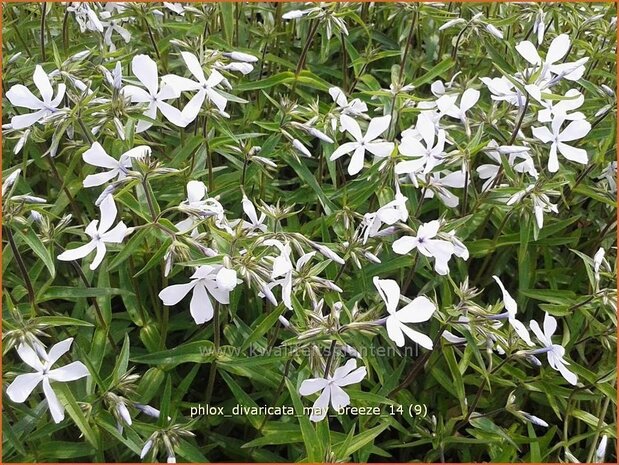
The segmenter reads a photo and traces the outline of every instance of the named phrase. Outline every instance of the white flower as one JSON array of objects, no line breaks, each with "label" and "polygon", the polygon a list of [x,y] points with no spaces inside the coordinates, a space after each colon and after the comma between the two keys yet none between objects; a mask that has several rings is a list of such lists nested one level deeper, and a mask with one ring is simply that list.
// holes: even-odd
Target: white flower
[{"label": "white flower", "polygon": [[215,90],[215,86],[219,85],[224,80],[224,76],[217,71],[213,69],[208,79],[205,76],[204,71],[197,57],[193,53],[187,52],[181,52],[181,55],[187,67],[196,80],[193,80],[179,76],[170,74],[163,77],[163,81],[178,91],[198,91],[185,107],[182,113],[187,122],[191,122],[196,118],[206,99],[214,104],[221,113],[225,115],[225,108],[228,100],[221,94]]},{"label": "white flower", "polygon": [[185,9],[182,3],[168,2],[163,2],[163,4],[166,8],[175,13],[179,15],[184,16],[185,12]]},{"label": "white flower", "polygon": [[[290,258],[291,252],[291,248],[289,243],[284,243],[275,239],[268,239],[262,243],[266,246],[275,246],[281,254],[273,259],[271,278],[272,281],[266,286],[269,291],[274,287],[278,285],[282,287],[282,300],[287,309],[292,309],[292,303],[291,299],[292,293],[292,274],[294,267]],[[264,289],[260,296],[266,295]],[[301,257],[297,264],[305,259]]]},{"label": "white flower", "polygon": [[530,321],[530,327],[536,336],[540,343],[544,346],[544,350],[547,354],[549,365],[555,370],[559,371],[561,374],[570,384],[577,385],[577,376],[565,366],[570,364],[563,358],[565,354],[565,349],[561,345],[552,343],[552,337],[556,331],[557,327],[556,319],[546,312],[543,324],[543,333],[539,325],[536,320]]},{"label": "white flower", "polygon": [[439,98],[436,103],[440,112],[452,117],[460,120],[465,127],[468,136],[470,133],[470,128],[466,114],[478,101],[481,93],[475,89],[466,89],[461,97],[459,106],[455,104],[455,99],[451,96],[446,95]]},{"label": "white flower", "polygon": [[[399,162],[395,167],[396,174],[421,173],[426,174],[444,161],[444,151],[446,135],[442,128],[437,131],[431,115],[424,112],[419,115],[417,121],[415,131],[409,130],[402,132],[402,139],[398,149],[401,154],[415,159]],[[425,145],[420,142],[425,142]]]},{"label": "white flower", "polygon": [[531,64],[542,68],[542,75],[546,75],[546,72],[550,72],[556,75],[561,75],[569,80],[578,80],[582,75],[584,68],[582,60],[572,63],[559,63],[569,51],[571,42],[568,34],[559,34],[551,43],[548,49],[545,59],[541,58],[535,46],[529,41],[520,42],[515,48],[521,56]]},{"label": "white flower", "polygon": [[249,222],[239,219],[231,222],[231,227],[236,227],[240,223],[243,230],[251,232],[257,230],[263,232],[267,232],[267,226],[264,222],[266,218],[266,214],[262,212],[259,218],[255,206],[247,196],[243,193],[242,207],[245,214],[249,219]]},{"label": "white flower", "polygon": [[416,236],[404,236],[395,241],[392,246],[395,253],[403,255],[408,253],[415,248],[423,255],[427,257],[433,257],[435,260],[435,271],[441,275],[446,275],[449,271],[448,262],[455,251],[454,245],[450,242],[436,238],[441,223],[437,220],[422,224],[419,228]]},{"label": "white flower", "polygon": [[383,224],[392,225],[398,221],[405,222],[408,217],[408,211],[406,207],[406,202],[408,199],[403,195],[401,193],[398,185],[396,183],[396,192],[394,200],[380,207],[376,212],[365,214],[363,220],[364,226],[363,243],[365,244],[369,237],[374,237],[379,231]]},{"label": "white flower", "polygon": [[584,97],[577,89],[569,89],[566,93],[563,99],[554,104],[549,100],[544,101],[543,104],[546,107],[538,112],[538,122],[550,122],[554,119],[560,116],[568,120],[580,120],[585,119],[584,114],[580,112],[568,113],[580,107],[584,102]]},{"label": "white flower", "polygon": [[84,245],[74,249],[66,250],[57,257],[59,260],[68,261],[76,260],[87,256],[96,249],[96,254],[94,259],[90,266],[90,270],[95,270],[102,261],[107,251],[106,246],[107,243],[121,243],[128,229],[121,220],[114,228],[110,229],[117,215],[117,209],[112,195],[107,195],[100,205],[101,221],[95,220],[89,223],[85,230],[86,234],[91,238],[91,241]]},{"label": "white flower", "polygon": [[[343,114],[355,117],[367,117],[366,113],[368,110],[366,103],[357,98],[354,99],[349,102],[344,93],[339,87],[334,86],[329,89],[329,93],[333,100],[339,108],[340,114]],[[332,120],[333,129],[335,130],[335,126],[337,125],[337,118]]]},{"label": "white flower", "polygon": [[73,338],[69,338],[54,345],[42,360],[30,346],[23,344],[18,345],[17,351],[21,359],[37,372],[18,375],[12,383],[7,387],[7,394],[12,401],[18,403],[23,403],[29,396],[37,385],[42,382],[44,395],[55,423],[60,423],[64,418],[64,408],[57,398],[51,386],[50,381],[61,382],[73,381],[90,375],[87,367],[79,361],[54,369],[50,369],[53,364],[70,349]]},{"label": "white flower", "polygon": [[235,52],[229,52],[222,54],[225,56],[229,58],[234,61],[241,62],[250,63],[254,63],[258,61],[257,57],[253,55],[241,52],[233,51]]},{"label": "white flower", "polygon": [[503,39],[504,37],[502,32],[497,28],[493,25],[488,23],[484,26],[488,32],[494,36],[499,39]]},{"label": "white flower", "polygon": [[100,22],[105,29],[104,34],[104,42],[109,48],[110,52],[116,51],[116,47],[112,40],[112,36],[113,32],[117,32],[121,36],[125,43],[129,43],[131,39],[131,34],[126,28],[121,25],[123,22],[112,18],[112,14],[108,11],[101,12],[101,18],[104,20]]},{"label": "white flower", "polygon": [[508,78],[503,76],[501,77],[493,78],[483,77],[479,79],[485,84],[492,94],[491,99],[498,101],[505,101],[511,104],[520,107],[524,102],[522,94]]},{"label": "white flower", "polygon": [[[148,103],[147,110],[142,114],[151,119],[156,119],[158,109],[170,122],[180,127],[185,127],[189,122],[185,120],[180,110],[173,107],[164,100],[179,98],[180,92],[172,86],[165,84],[159,85],[157,65],[148,55],[136,55],[132,60],[132,72],[144,86],[146,90],[136,86],[128,85],[122,89],[123,95],[130,97],[132,103]],[[140,120],[136,127],[136,132],[143,132],[152,126],[151,121]]]},{"label": "white flower", "polygon": [[522,415],[524,419],[533,424],[538,426],[547,427],[549,426],[547,422],[540,418],[536,416],[530,414],[524,411],[518,411],[518,413]]},{"label": "white flower", "polygon": [[199,267],[191,277],[189,283],[173,285],[164,288],[159,294],[159,298],[163,301],[164,305],[169,306],[175,305],[179,302],[191,291],[193,291],[190,306],[190,312],[196,324],[201,324],[209,321],[213,318],[214,310],[209,294],[218,302],[222,304],[229,304],[229,294],[237,286],[237,276],[236,271],[226,268],[221,265],[204,265]]},{"label": "white flower", "polygon": [[557,155],[557,151],[561,153],[566,159],[582,164],[588,164],[588,159],[587,153],[584,149],[576,148],[565,143],[585,137],[591,129],[591,125],[586,120],[576,120],[571,122],[565,129],[561,130],[562,125],[566,119],[565,115],[555,114],[551,124],[552,131],[545,126],[532,128],[533,135],[544,143],[551,143],[548,165],[548,168],[551,173],[557,172],[559,168],[559,163]]},{"label": "white flower", "polygon": [[539,229],[543,228],[544,221],[543,214],[546,212],[558,213],[558,209],[556,204],[551,203],[549,198],[546,194],[533,192],[535,185],[531,184],[524,189],[511,196],[506,203],[509,206],[521,202],[529,194],[532,200],[534,214],[536,219],[536,223]]},{"label": "white flower", "polygon": [[453,208],[457,207],[459,204],[459,198],[446,188],[463,188],[467,181],[466,176],[464,171],[460,170],[461,171],[431,173],[426,179],[426,188],[424,196],[426,198],[433,198],[436,192],[443,203],[447,206]]},{"label": "white flower", "polygon": [[596,283],[599,283],[600,279],[600,269],[603,264],[607,270],[611,272],[611,268],[609,263],[605,257],[605,248],[600,247],[593,257],[593,263],[595,278]]},{"label": "white flower", "polygon": [[149,156],[151,152],[150,146],[138,146],[122,154],[118,161],[109,155],[97,141],[88,150],[83,153],[82,157],[85,162],[91,165],[107,169],[109,170],[98,174],[86,176],[83,182],[83,187],[92,187],[101,185],[115,178],[121,180],[125,178],[128,170],[132,168],[132,159],[137,158],[143,158]]},{"label": "white flower", "polygon": [[216,226],[222,229],[227,229],[226,224],[223,206],[216,200],[212,198],[205,198],[207,194],[207,189],[205,184],[201,181],[192,180],[187,183],[187,199],[180,204],[179,209],[188,213],[189,216],[175,225],[179,232],[183,234],[191,231],[191,236],[194,237],[198,235],[196,225],[200,222],[202,218],[215,217],[215,222]]},{"label": "white flower", "polygon": [[544,39],[545,29],[545,17],[546,13],[540,8],[538,11],[533,28],[533,32],[536,33],[537,37],[538,45],[542,43]]},{"label": "white flower", "polygon": [[517,303],[507,291],[498,276],[493,275],[493,279],[497,282],[502,291],[504,307],[507,312],[507,318],[510,325],[511,325],[518,335],[527,345],[532,346],[534,345],[531,339],[528,331],[523,323],[516,319],[517,307]]},{"label": "white flower", "polygon": [[602,173],[601,178],[605,179],[608,185],[608,189],[610,193],[615,194],[617,193],[617,161],[611,161]]},{"label": "white flower", "polygon": [[103,32],[103,26],[96,13],[87,2],[71,2],[66,10],[74,12],[77,21],[83,34],[86,30]]},{"label": "white flower", "polygon": [[316,378],[304,380],[299,389],[299,393],[304,396],[311,395],[319,391],[323,391],[313,405],[310,420],[316,422],[323,420],[327,414],[329,403],[336,411],[350,404],[350,399],[342,387],[361,382],[365,377],[367,372],[365,367],[357,368],[356,360],[351,358],[344,366],[337,368],[334,372],[333,376],[327,375],[327,378]]},{"label": "white flower", "polygon": [[596,451],[593,463],[603,463],[605,462],[605,458],[608,439],[608,435],[603,435],[601,439],[598,447]]},{"label": "white flower", "polygon": [[441,26],[440,26],[438,30],[441,31],[445,30],[458,24],[461,24],[466,22],[467,21],[463,18],[456,18],[448,21]]},{"label": "white flower", "polygon": [[411,340],[425,348],[431,350],[433,347],[433,341],[426,335],[408,327],[405,323],[418,323],[428,321],[436,310],[436,306],[426,296],[418,296],[403,308],[397,311],[397,307],[400,299],[400,288],[396,281],[389,279],[381,279],[374,277],[373,282],[381,297],[385,302],[389,314],[386,320],[386,327],[389,338],[394,341],[398,348],[404,346],[405,342],[404,335],[408,336]]},{"label": "white flower", "polygon": [[[498,164],[482,164],[476,170],[480,178],[486,180],[482,186],[482,191],[487,191],[493,184],[499,173],[501,162],[501,154],[509,155],[508,160],[509,165],[518,173],[526,173],[537,179],[538,173],[534,165],[533,159],[528,152],[531,148],[522,146],[500,146],[492,139],[484,150],[487,156]],[[523,161],[516,161],[520,159]]]},{"label": "white flower", "polygon": [[312,11],[312,9],[307,9],[309,10],[292,10],[283,14],[282,19],[286,20],[297,19],[302,17]]},{"label": "white flower", "polygon": [[122,71],[121,60],[117,61],[113,71],[104,70],[106,81],[115,89],[120,90],[122,83]]},{"label": "white flower", "polygon": [[14,85],[7,91],[6,96],[13,106],[35,110],[35,112],[22,115],[16,115],[11,118],[11,125],[14,130],[23,129],[31,126],[38,122],[45,122],[45,120],[56,112],[65,94],[66,86],[62,83],[58,85],[56,96],[53,96],[53,89],[49,77],[40,65],[36,65],[33,77],[33,81],[40,93],[42,100],[38,98],[25,86],[21,84]]},{"label": "white flower", "polygon": [[363,166],[365,151],[368,151],[377,157],[383,158],[388,156],[393,151],[394,143],[385,141],[377,138],[389,128],[391,117],[390,115],[380,117],[372,118],[369,124],[365,135],[362,134],[359,124],[351,117],[344,114],[340,118],[341,126],[356,140],[353,142],[347,142],[343,144],[334,151],[330,158],[331,161],[336,160],[343,155],[354,151],[350,162],[348,166],[348,172],[350,176],[355,175],[361,171]]}]

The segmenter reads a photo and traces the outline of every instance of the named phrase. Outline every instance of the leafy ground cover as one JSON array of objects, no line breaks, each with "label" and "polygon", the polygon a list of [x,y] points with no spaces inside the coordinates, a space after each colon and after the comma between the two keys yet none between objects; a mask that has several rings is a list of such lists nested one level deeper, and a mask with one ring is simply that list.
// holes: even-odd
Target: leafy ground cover
[{"label": "leafy ground cover", "polygon": [[24,3],[3,5],[3,229],[3,461],[233,461],[616,462],[616,11],[613,3],[434,3]]}]

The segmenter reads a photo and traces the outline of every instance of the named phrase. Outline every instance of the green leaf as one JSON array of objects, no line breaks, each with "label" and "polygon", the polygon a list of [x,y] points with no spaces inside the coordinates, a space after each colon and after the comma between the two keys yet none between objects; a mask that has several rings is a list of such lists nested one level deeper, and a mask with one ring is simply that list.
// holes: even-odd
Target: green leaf
[{"label": "green leaf", "polygon": [[153,365],[164,365],[169,369],[183,363],[211,363],[215,358],[214,344],[209,341],[197,341],[180,345],[172,349],[141,355],[130,357],[131,362]]},{"label": "green leaf", "polygon": [[25,233],[21,230],[17,229],[13,230],[15,235],[22,241],[27,244],[30,248],[44,263],[52,278],[54,278],[56,274],[54,259],[48,249],[44,245],[34,231],[29,227]]}]

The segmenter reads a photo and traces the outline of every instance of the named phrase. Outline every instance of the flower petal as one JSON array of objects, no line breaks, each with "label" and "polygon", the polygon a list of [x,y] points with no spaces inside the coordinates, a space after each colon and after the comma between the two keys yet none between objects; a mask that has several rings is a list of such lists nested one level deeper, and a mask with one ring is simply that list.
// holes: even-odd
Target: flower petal
[{"label": "flower petal", "polygon": [[350,152],[359,146],[360,145],[356,142],[346,142],[340,146],[334,151],[330,157],[330,160],[333,161]]},{"label": "flower petal", "polygon": [[555,38],[551,43],[548,50],[546,57],[546,62],[549,64],[553,64],[560,60],[567,54],[570,47],[570,37],[566,34],[561,34]]},{"label": "flower petal", "polygon": [[158,90],[158,84],[159,86],[158,77],[157,64],[147,55],[140,54],[135,56],[132,61],[132,72],[148,90],[151,95],[156,95]]},{"label": "flower petal", "polygon": [[60,423],[64,418],[64,407],[60,403],[56,395],[51,387],[50,383],[48,378],[44,378],[42,383],[45,396],[47,400],[48,406],[55,423]]},{"label": "flower petal", "polygon": [[20,403],[25,401],[43,378],[43,376],[39,373],[30,373],[26,374],[18,375],[14,380],[7,388],[6,393],[13,402]]},{"label": "flower petal", "polygon": [[580,139],[584,137],[588,134],[591,129],[590,123],[585,120],[577,120],[571,122],[561,133],[559,136],[559,141],[564,142],[572,141]]},{"label": "flower petal", "polygon": [[398,321],[396,317],[392,315],[387,318],[386,323],[386,328],[389,338],[399,347],[403,347],[405,343],[405,340],[403,332],[401,328],[402,324]]},{"label": "flower petal", "polygon": [[347,375],[340,379],[336,379],[333,384],[337,386],[345,386],[358,383],[362,381],[367,375],[367,371],[365,367],[359,367]]},{"label": "flower petal", "polygon": [[36,112],[20,115],[13,116],[11,119],[11,125],[14,130],[24,129],[33,125],[46,116],[50,112],[47,110],[40,110]]},{"label": "flower petal", "polygon": [[363,137],[360,127],[356,120],[345,114],[340,116],[340,124],[342,128],[350,133],[357,142],[361,141]]},{"label": "flower petal", "polygon": [[43,102],[32,93],[25,85],[18,84],[11,87],[6,93],[7,98],[13,106],[35,110],[39,110],[43,108]]},{"label": "flower petal", "polygon": [[118,168],[119,162],[108,154],[98,142],[94,142],[91,147],[83,153],[82,157],[85,162],[91,165],[99,167],[111,169]]},{"label": "flower petal", "polygon": [[521,41],[516,47],[516,49],[521,56],[530,63],[534,65],[537,65],[541,63],[541,59],[539,55],[535,46],[529,41]]},{"label": "flower petal", "polygon": [[181,52],[182,57],[189,70],[200,83],[207,82],[201,65],[197,57],[193,53],[187,52]]},{"label": "flower petal", "polygon": [[176,126],[184,128],[190,123],[184,116],[182,112],[178,109],[163,101],[157,101],[157,107],[165,117],[169,121]]},{"label": "flower petal", "polygon": [[312,413],[310,417],[310,421],[317,422],[323,420],[328,412],[328,408],[331,392],[330,388],[327,386],[322,392],[318,399],[314,403],[312,407]]},{"label": "flower petal", "polygon": [[588,158],[587,151],[583,149],[574,147],[561,142],[558,142],[558,148],[559,152],[567,159],[581,164],[588,164]]},{"label": "flower petal", "polygon": [[381,298],[385,301],[388,312],[391,314],[395,312],[400,298],[400,288],[396,281],[389,279],[379,279],[376,275],[373,279],[373,282],[378,291]]},{"label": "flower petal", "polygon": [[102,241],[98,241],[97,244],[96,249],[96,253],[95,257],[89,267],[91,271],[97,269],[105,257],[105,256],[107,249],[105,243]]},{"label": "flower petal", "polygon": [[113,195],[107,195],[103,200],[100,205],[101,219],[100,224],[98,230],[101,234],[109,230],[117,216],[117,210],[114,199]]},{"label": "flower petal", "polygon": [[50,379],[55,381],[64,382],[73,381],[90,375],[89,371],[85,365],[81,362],[77,361],[69,364],[65,366],[54,369],[49,371],[49,375]]},{"label": "flower petal", "polygon": [[365,150],[362,146],[358,146],[355,150],[352,156],[348,166],[348,173],[351,177],[357,174],[363,169]]},{"label": "flower petal", "polygon": [[196,324],[202,324],[212,319],[214,314],[213,306],[203,283],[198,283],[194,288],[192,298],[190,304],[190,312]]},{"label": "flower petal", "polygon": [[329,388],[331,392],[331,405],[336,411],[349,405],[350,403],[350,398],[346,392],[338,386],[334,384],[330,384]]},{"label": "flower petal", "polygon": [[382,142],[370,142],[365,145],[366,149],[371,153],[377,157],[382,158],[389,156],[393,151],[395,144],[391,142],[384,141]]},{"label": "flower petal", "polygon": [[44,367],[39,356],[36,352],[29,344],[20,343],[16,350],[20,358],[28,365],[37,371],[43,371]]},{"label": "flower petal", "polygon": [[412,250],[417,247],[418,241],[416,237],[408,236],[403,236],[392,243],[392,248],[395,253],[402,255],[404,255],[408,253]]},{"label": "flower petal", "polygon": [[172,285],[165,288],[159,293],[159,297],[166,306],[170,306],[175,305],[183,299],[194,287],[198,281],[196,280],[183,284]]},{"label": "flower petal", "polygon": [[384,115],[386,116],[372,118],[368,126],[364,139],[368,142],[375,140],[377,138],[387,130],[388,130],[391,120],[391,115]]},{"label": "flower petal", "polygon": [[302,382],[299,388],[299,394],[303,396],[311,395],[323,389],[328,385],[329,381],[323,378],[314,378],[312,379],[307,379]]},{"label": "flower petal", "polygon": [[436,306],[431,300],[424,296],[419,296],[400,310],[395,313],[396,318],[403,323],[416,323],[428,321],[436,310]]},{"label": "flower petal", "polygon": [[400,328],[410,339],[426,349],[431,350],[433,347],[433,342],[431,338],[426,335],[422,333],[412,329],[404,324],[400,323]]},{"label": "flower petal", "polygon": [[57,256],[57,259],[63,261],[71,261],[80,259],[85,257],[91,253],[96,247],[96,241],[91,241],[86,244],[77,248],[73,249],[65,250],[64,252]]},{"label": "flower petal", "polygon": [[492,275],[493,279],[497,282],[502,292],[504,305],[506,310],[512,317],[516,315],[517,311],[517,303],[508,292],[501,281],[497,275]]},{"label": "flower petal", "polygon": [[34,73],[33,78],[34,83],[40,92],[44,102],[50,102],[53,96],[53,90],[48,76],[40,65],[36,65]]}]

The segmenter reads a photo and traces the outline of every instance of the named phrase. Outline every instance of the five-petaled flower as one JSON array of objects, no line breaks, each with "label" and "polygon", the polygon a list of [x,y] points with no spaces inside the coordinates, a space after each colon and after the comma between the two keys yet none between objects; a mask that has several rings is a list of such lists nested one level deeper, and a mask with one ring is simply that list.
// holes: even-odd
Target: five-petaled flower
[{"label": "five-petaled flower", "polygon": [[328,375],[324,378],[315,378],[304,380],[299,389],[299,393],[304,396],[308,396],[322,390],[320,395],[313,405],[310,420],[316,422],[323,420],[328,412],[329,402],[336,411],[350,404],[350,399],[348,395],[342,388],[342,387],[361,382],[365,377],[367,372],[365,367],[357,368],[357,364],[355,359],[350,359],[342,366],[335,370],[333,376]]},{"label": "five-petaled flower", "polygon": [[96,254],[94,259],[90,266],[90,270],[95,270],[103,260],[107,250],[106,243],[121,243],[127,232],[127,226],[121,221],[114,227],[110,229],[117,215],[117,209],[112,195],[107,195],[100,204],[101,220],[94,220],[86,227],[85,232],[92,239],[88,243],[78,248],[66,250],[57,257],[59,260],[68,261],[76,260],[85,257],[96,249]]},{"label": "five-petaled flower", "polygon": [[12,401],[18,403],[23,403],[29,396],[38,384],[42,383],[44,395],[55,423],[60,423],[64,418],[64,407],[59,401],[52,387],[50,382],[67,382],[76,380],[90,375],[86,366],[81,362],[77,361],[55,369],[51,368],[70,348],[73,338],[68,338],[52,346],[49,352],[42,359],[33,348],[23,343],[17,347],[18,354],[23,361],[35,370],[35,373],[19,374],[7,388],[7,394]]},{"label": "five-petaled flower", "polygon": [[[156,119],[157,109],[171,122],[177,126],[184,127],[189,123],[178,109],[164,101],[180,97],[180,91],[173,86],[163,83],[160,85],[158,77],[157,65],[148,55],[136,55],[132,61],[132,72],[144,86],[147,90],[133,85],[128,85],[122,88],[123,95],[130,98],[132,103],[148,103],[147,107],[143,115],[152,120]],[[153,122],[145,120],[140,120],[136,127],[136,132],[143,132],[152,126]]]},{"label": "five-petaled flower", "polygon": [[531,353],[546,353],[549,365],[555,370],[559,371],[561,374],[570,384],[577,385],[577,375],[570,371],[567,367],[570,363],[564,359],[565,352],[565,348],[558,344],[553,344],[552,337],[556,331],[557,327],[557,322],[555,318],[546,312],[543,324],[543,332],[536,320],[530,321],[530,327],[544,348]]},{"label": "five-petaled flower", "polygon": [[441,223],[437,220],[432,221],[421,225],[418,230],[416,236],[404,236],[400,238],[393,243],[393,251],[400,255],[404,255],[415,249],[424,256],[435,258],[435,271],[441,275],[446,275],[449,271],[448,262],[455,251],[454,245],[448,241],[440,239],[436,239]]},{"label": "five-petaled flower", "polygon": [[332,161],[338,159],[343,155],[354,151],[348,167],[348,173],[352,176],[358,174],[363,168],[364,157],[366,150],[377,157],[382,158],[389,156],[394,149],[394,143],[378,139],[389,127],[391,120],[391,115],[373,118],[370,122],[364,136],[359,125],[354,119],[347,115],[343,114],[340,118],[341,127],[345,129],[355,140],[354,142],[347,142],[343,144],[334,151],[330,158]]},{"label": "five-petaled flower", "polygon": [[37,98],[27,87],[21,84],[17,84],[13,86],[7,91],[6,96],[13,106],[35,110],[35,112],[22,115],[16,115],[11,118],[11,127],[14,129],[23,129],[31,126],[38,122],[43,122],[57,111],[64,97],[66,88],[65,84],[59,84],[57,90],[56,96],[54,97],[53,89],[48,76],[40,65],[36,65],[33,77],[34,83],[39,91],[42,99]]},{"label": "five-petaled flower", "polygon": [[437,308],[426,296],[418,296],[405,306],[399,310],[397,309],[400,298],[400,288],[396,281],[389,279],[381,279],[374,277],[373,282],[380,296],[385,302],[389,314],[386,320],[386,327],[389,338],[395,342],[398,347],[404,346],[405,342],[404,334],[412,340],[427,349],[433,349],[433,342],[428,336],[407,326],[406,323],[418,323],[428,321],[432,316]]},{"label": "five-petaled flower", "polygon": [[229,304],[229,294],[237,286],[237,276],[236,271],[225,267],[221,265],[204,265],[199,267],[191,277],[190,283],[172,285],[165,288],[159,293],[159,298],[163,301],[164,305],[169,306],[175,305],[179,302],[191,291],[193,291],[190,303],[190,312],[196,324],[201,324],[209,321],[213,318],[214,310],[212,302],[209,294],[218,302],[222,304]]}]

